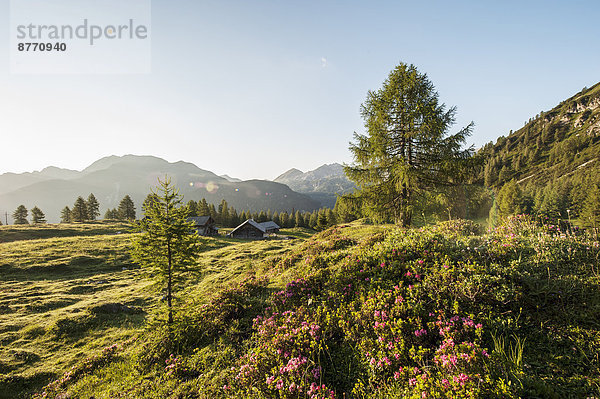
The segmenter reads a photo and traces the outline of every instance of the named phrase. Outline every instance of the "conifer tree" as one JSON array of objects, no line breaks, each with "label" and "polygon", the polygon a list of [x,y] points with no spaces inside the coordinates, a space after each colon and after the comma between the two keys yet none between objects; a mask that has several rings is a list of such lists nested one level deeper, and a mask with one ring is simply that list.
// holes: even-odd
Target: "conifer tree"
[{"label": "conifer tree", "polygon": [[[149,193],[144,200],[143,204],[142,205],[142,212],[144,212],[144,214],[147,209],[149,209],[153,206],[154,202],[158,201],[157,195],[153,193]],[[118,219],[118,217],[117,213],[111,213],[117,216]]]},{"label": "conifer tree", "polygon": [[99,215],[100,215],[99,208],[99,203],[93,193],[90,193],[87,200],[86,205],[88,214],[87,219],[90,220],[96,220]]},{"label": "conifer tree", "polygon": [[136,211],[135,206],[132,200],[129,195],[126,195],[121,201],[118,208],[119,218],[123,220],[136,220]]},{"label": "conifer tree", "polygon": [[345,196],[341,196],[337,198],[334,208],[334,212],[339,223],[346,223],[358,219],[361,215],[360,209],[360,205],[356,204],[352,201],[348,201]]},{"label": "conifer tree", "polygon": [[234,207],[231,213],[230,221],[228,227],[235,227],[239,225],[240,223],[240,218],[235,208]]},{"label": "conifer tree", "polygon": [[513,179],[502,187],[498,193],[497,200],[498,212],[500,217],[506,217],[514,214],[521,213],[521,207],[520,207],[522,196],[522,192],[517,184],[514,179]]},{"label": "conifer tree", "polygon": [[337,224],[336,217],[332,209],[327,209],[326,211],[326,215],[327,227],[329,227],[333,226]]},{"label": "conifer tree", "polygon": [[280,213],[279,217],[281,224],[279,225],[283,228],[288,228],[289,226],[289,216],[287,212],[283,212],[281,213]]},{"label": "conifer tree", "polygon": [[42,224],[46,223],[46,218],[44,213],[36,206],[33,207],[31,211],[32,218],[32,222],[35,224]]},{"label": "conifer tree", "polygon": [[76,200],[74,204],[73,208],[71,212],[71,221],[78,222],[85,222],[88,218],[88,212],[86,202],[80,195]]},{"label": "conifer tree", "polygon": [[310,228],[311,213],[309,212],[305,212],[303,215],[304,222],[304,227],[308,227]]},{"label": "conifer tree", "polygon": [[62,209],[61,214],[61,223],[67,223],[71,222],[71,211],[69,207],[67,206],[66,206]]},{"label": "conifer tree", "polygon": [[189,217],[195,217],[199,216],[198,212],[198,208],[197,204],[194,200],[190,200],[189,202],[188,200],[187,206],[189,210]]},{"label": "conifer tree", "polygon": [[318,214],[316,210],[310,214],[309,224],[308,224],[311,229],[315,230],[317,229],[318,219]]},{"label": "conifer tree", "polygon": [[368,92],[367,99],[360,108],[368,135],[355,134],[350,149],[354,158],[354,165],[346,167],[347,176],[358,185],[358,190],[351,198],[364,205],[370,214],[390,215],[398,225],[407,226],[411,224],[413,210],[418,194],[441,185],[450,185],[471,161],[472,149],[463,150],[462,147],[472,129],[472,124],[452,136],[447,133],[455,120],[455,108],[446,109],[445,105],[440,103],[433,84],[412,65],[400,64],[389,75],[380,90]]},{"label": "conifer tree", "polygon": [[12,216],[14,220],[14,224],[18,225],[23,224],[29,224],[28,219],[27,221],[28,212],[27,208],[23,205],[19,205],[15,211],[13,212]]},{"label": "conifer tree", "polygon": [[208,203],[207,202],[205,198],[202,198],[202,200],[198,202],[198,215],[201,216],[207,216],[211,215],[211,214]]},{"label": "conifer tree", "polygon": [[538,212],[551,218],[557,218],[566,217],[566,209],[568,209],[568,196],[566,193],[566,187],[555,184],[551,184],[543,189],[543,199],[538,209]]},{"label": "conifer tree", "polygon": [[104,220],[112,220],[113,218],[113,212],[111,208],[107,209],[104,215]]},{"label": "conifer tree", "polygon": [[585,202],[582,208],[581,215],[581,220],[584,226],[588,228],[600,228],[600,188],[593,184],[589,191]]},{"label": "conifer tree", "polygon": [[265,212],[261,210],[256,220],[257,222],[262,223],[267,221],[267,217]]},{"label": "conifer tree", "polygon": [[219,216],[216,209],[215,208],[214,204],[210,204],[209,206],[208,204],[209,214],[213,219],[216,223],[220,223]]},{"label": "conifer tree", "polygon": [[230,221],[230,217],[229,208],[227,203],[225,199],[223,199],[220,204],[219,207],[219,216],[221,225],[226,226],[228,226]]},{"label": "conifer tree", "polygon": [[323,230],[327,228],[328,227],[327,214],[326,210],[322,208],[323,209],[319,209],[317,219],[317,227],[316,225],[317,230]]},{"label": "conifer tree", "polygon": [[281,222],[279,217],[279,213],[276,211],[275,211],[272,216],[272,221],[280,226],[281,226]]},{"label": "conifer tree", "polygon": [[296,211],[294,219],[294,227],[303,227],[303,219],[302,215],[300,211]]},{"label": "conifer tree", "polygon": [[197,233],[193,228],[193,224],[187,220],[189,210],[186,206],[182,206],[182,199],[168,177],[163,181],[159,180],[159,186],[157,194],[158,201],[154,202],[145,212],[145,216],[137,226],[140,233],[134,240],[131,250],[132,259],[144,267],[148,267],[156,271],[161,283],[165,285],[167,290],[168,324],[173,324],[173,293],[178,273],[195,264],[198,256],[201,251]]}]

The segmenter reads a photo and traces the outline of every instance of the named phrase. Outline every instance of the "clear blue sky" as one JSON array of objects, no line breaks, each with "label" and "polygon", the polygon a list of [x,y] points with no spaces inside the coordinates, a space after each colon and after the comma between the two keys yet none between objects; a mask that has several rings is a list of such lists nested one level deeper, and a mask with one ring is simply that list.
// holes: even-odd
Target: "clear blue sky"
[{"label": "clear blue sky", "polygon": [[127,153],[157,155],[170,161],[185,160],[212,171],[242,178],[272,178],[292,167],[307,171],[325,163],[352,161],[347,147],[354,131],[364,131],[358,110],[369,89],[378,89],[391,69],[400,62],[411,63],[431,78],[445,104],[458,107],[456,130],[473,120],[476,126],[471,141],[476,147],[521,127],[527,119],[600,80],[600,1],[578,1],[352,1],[243,1],[153,0],[152,5],[152,73],[136,75],[11,75],[9,71],[8,2],[0,4],[0,125],[2,135],[0,173],[31,171],[50,165],[80,170],[102,156]]}]

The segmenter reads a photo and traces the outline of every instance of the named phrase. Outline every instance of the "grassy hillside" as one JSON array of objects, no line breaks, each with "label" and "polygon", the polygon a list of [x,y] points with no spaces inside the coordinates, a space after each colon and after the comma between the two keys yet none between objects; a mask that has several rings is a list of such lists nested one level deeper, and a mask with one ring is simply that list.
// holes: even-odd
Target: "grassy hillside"
[{"label": "grassy hillside", "polygon": [[14,241],[65,237],[89,236],[119,234],[128,230],[128,223],[110,223],[98,221],[100,222],[77,223],[73,223],[26,225],[16,225],[0,226],[0,243],[12,242]]},{"label": "grassy hillside", "polygon": [[554,180],[573,174],[597,174],[600,167],[600,161],[598,157],[600,153],[600,83],[585,89],[546,112],[542,112],[533,118],[522,128],[485,146],[481,151],[488,159],[482,175],[487,187],[499,188],[512,179],[530,182],[543,186]]},{"label": "grassy hillside", "polygon": [[480,172],[480,179],[487,187],[494,188],[497,195],[498,208],[493,208],[490,215],[492,220],[498,215],[503,216],[522,213],[535,214],[553,218],[573,221],[587,227],[597,225],[600,206],[596,189],[600,186],[600,82],[589,89],[585,89],[546,112],[542,112],[527,122],[524,127],[483,147],[479,153],[486,161]]},{"label": "grassy hillside", "polygon": [[160,313],[148,306],[147,326],[131,341],[126,334],[74,364],[69,372],[45,388],[42,397],[113,398],[117,397],[178,398],[327,398],[442,397],[462,398],[521,397],[559,398],[600,396],[600,277],[598,265],[600,246],[596,237],[559,232],[554,225],[541,226],[524,217],[511,219],[488,234],[469,222],[455,221],[421,229],[403,230],[390,226],[370,226],[358,222],[330,229],[307,240],[245,242],[214,240],[200,262],[206,273],[202,279],[192,280],[180,295],[175,325],[167,329]]},{"label": "grassy hillside", "polygon": [[[113,344],[126,342],[142,332],[149,318],[160,317],[161,295],[151,278],[138,268],[131,265],[127,250],[131,237],[125,224],[85,224],[26,226],[0,226],[0,381],[0,398],[26,397],[92,355]],[[251,263],[266,256],[281,253],[300,243],[311,232],[300,229],[292,229],[286,233],[299,238],[287,241],[268,241],[252,243],[222,238],[203,238],[205,251],[199,260],[197,269],[185,276],[186,284],[192,286],[196,293],[209,293],[230,280],[234,280],[250,267]],[[187,294],[182,290],[177,297],[185,298]]]}]

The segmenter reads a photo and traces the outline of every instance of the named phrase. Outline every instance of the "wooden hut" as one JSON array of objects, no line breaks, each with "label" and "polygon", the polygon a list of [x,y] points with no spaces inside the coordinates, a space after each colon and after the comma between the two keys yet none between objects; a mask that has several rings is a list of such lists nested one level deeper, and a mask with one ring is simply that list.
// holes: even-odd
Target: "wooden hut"
[{"label": "wooden hut", "polygon": [[272,221],[266,221],[268,222],[259,223],[259,225],[263,227],[263,228],[267,234],[274,234],[279,232],[280,228],[281,227],[274,222]]},{"label": "wooden hut", "polygon": [[272,234],[279,232],[280,226],[275,223],[276,222],[270,221],[259,223],[251,219],[249,219],[244,222],[238,226],[227,235],[232,238],[251,239],[259,239],[267,237]]},{"label": "wooden hut", "polygon": [[216,228],[216,224],[214,220],[211,216],[201,216],[199,217],[189,217],[188,220],[194,222],[194,227],[197,231],[199,235],[206,236],[213,236],[218,234],[218,229]]},{"label": "wooden hut", "polygon": [[252,219],[249,219],[244,222],[238,226],[227,235],[232,238],[249,239],[261,239],[266,236],[266,232],[264,228],[260,224],[256,222]]}]

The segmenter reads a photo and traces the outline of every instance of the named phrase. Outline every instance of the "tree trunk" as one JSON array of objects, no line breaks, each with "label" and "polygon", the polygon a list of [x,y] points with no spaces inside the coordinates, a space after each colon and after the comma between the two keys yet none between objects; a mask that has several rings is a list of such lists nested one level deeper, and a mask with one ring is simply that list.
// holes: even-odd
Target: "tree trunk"
[{"label": "tree trunk", "polygon": [[396,222],[402,227],[410,227],[412,223],[412,214],[409,210],[404,208],[400,210],[400,216],[398,221]]},{"label": "tree trunk", "polygon": [[173,320],[172,309],[172,256],[170,243],[168,240],[167,244],[168,256],[168,278],[167,291],[168,313],[168,324],[172,324]]},{"label": "tree trunk", "polygon": [[410,196],[411,190],[404,186],[401,193],[400,200],[400,205],[398,211],[395,215],[397,215],[395,222],[402,227],[409,227],[412,223],[412,212],[408,209],[410,202]]}]

